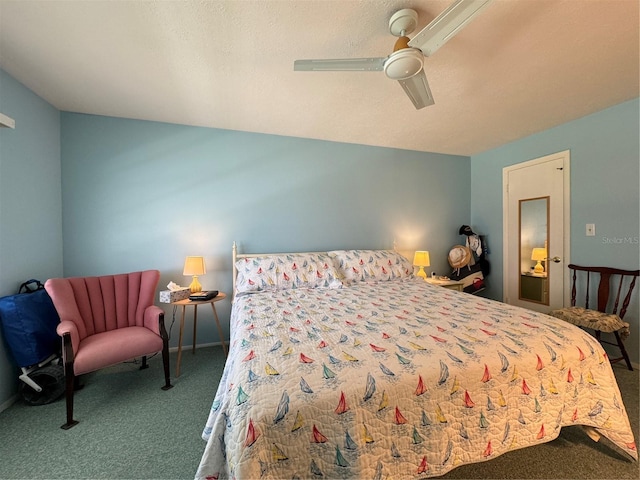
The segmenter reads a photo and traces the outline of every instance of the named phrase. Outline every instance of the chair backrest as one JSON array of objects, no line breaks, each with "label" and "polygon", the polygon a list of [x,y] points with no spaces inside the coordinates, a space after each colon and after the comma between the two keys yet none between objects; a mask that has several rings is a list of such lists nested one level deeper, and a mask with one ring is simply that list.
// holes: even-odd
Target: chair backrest
[{"label": "chair backrest", "polygon": [[77,277],[48,279],[45,286],[61,319],[73,321],[77,326],[80,340],[91,335],[129,326],[142,326],[144,322],[144,310],[154,304],[155,293],[159,280],[160,272],[157,269],[130,273],[92,277]]},{"label": "chair backrest", "polygon": [[[571,306],[576,306],[577,286],[577,272],[580,271],[586,272],[586,283],[582,283],[581,286],[584,290],[584,307],[588,309],[597,310],[601,312],[617,314],[621,318],[623,318],[630,302],[631,296],[635,286],[637,277],[640,275],[640,270],[627,270],[605,267],[588,267],[571,264],[567,266],[572,270]],[[597,292],[597,306],[590,306],[589,302],[590,284],[592,275],[595,281],[599,281]],[[615,291],[615,295],[611,309],[607,312],[607,306],[610,305],[610,293]],[[621,306],[620,303],[621,296],[623,298]]]}]

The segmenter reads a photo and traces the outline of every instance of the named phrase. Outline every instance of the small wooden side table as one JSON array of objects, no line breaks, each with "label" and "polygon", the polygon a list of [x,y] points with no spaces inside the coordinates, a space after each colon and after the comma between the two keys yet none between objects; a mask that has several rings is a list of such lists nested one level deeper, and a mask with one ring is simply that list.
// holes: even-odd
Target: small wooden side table
[{"label": "small wooden side table", "polygon": [[446,288],[463,292],[464,284],[462,281],[448,280],[435,279],[431,278],[427,278],[426,281],[428,283]]},{"label": "small wooden side table", "polygon": [[196,301],[192,301],[187,299],[174,302],[172,302],[172,305],[182,306],[181,322],[180,324],[178,348],[178,353],[176,369],[176,377],[180,377],[180,369],[182,350],[183,333],[184,327],[186,308],[188,306],[194,306],[193,327],[193,338],[192,353],[195,355],[197,322],[197,309],[199,305],[208,304],[212,306],[214,316],[219,334],[219,336],[225,355],[228,355],[227,347],[225,343],[218,315],[214,303],[226,299],[226,293],[219,292],[217,296],[208,300]]}]

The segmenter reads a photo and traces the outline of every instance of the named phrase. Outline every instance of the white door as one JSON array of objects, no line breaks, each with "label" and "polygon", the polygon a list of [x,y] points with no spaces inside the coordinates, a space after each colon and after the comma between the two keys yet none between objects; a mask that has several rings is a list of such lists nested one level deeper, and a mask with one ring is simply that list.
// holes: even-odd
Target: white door
[{"label": "white door", "polygon": [[569,237],[570,227],[569,204],[569,151],[564,151],[503,169],[504,276],[504,302],[547,313],[554,308],[562,308],[569,296]]}]

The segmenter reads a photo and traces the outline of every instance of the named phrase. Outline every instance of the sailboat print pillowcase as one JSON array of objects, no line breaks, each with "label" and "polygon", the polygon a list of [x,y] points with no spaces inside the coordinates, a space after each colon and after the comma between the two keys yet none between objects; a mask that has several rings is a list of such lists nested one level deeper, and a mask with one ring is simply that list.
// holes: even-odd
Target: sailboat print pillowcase
[{"label": "sailboat print pillowcase", "polygon": [[386,281],[394,279],[407,277],[413,275],[413,265],[403,256],[397,252],[392,250],[341,250],[339,251],[331,251],[327,253],[333,258],[341,279],[349,283],[357,282]]},{"label": "sailboat print pillowcase", "polygon": [[325,253],[305,253],[303,254],[285,254],[242,258],[236,262],[237,275],[236,294],[244,293],[283,290],[301,288],[342,288],[342,283],[338,278],[332,259]]}]

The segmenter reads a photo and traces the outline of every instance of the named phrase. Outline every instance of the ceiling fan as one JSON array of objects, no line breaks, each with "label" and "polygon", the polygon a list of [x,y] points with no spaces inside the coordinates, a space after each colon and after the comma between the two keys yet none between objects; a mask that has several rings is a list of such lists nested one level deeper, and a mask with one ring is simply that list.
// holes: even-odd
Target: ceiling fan
[{"label": "ceiling fan", "polygon": [[457,0],[410,40],[406,35],[416,29],[418,18],[417,12],[411,9],[403,9],[393,14],[389,21],[389,32],[398,38],[395,44],[393,53],[386,57],[374,58],[332,59],[315,59],[295,60],[294,71],[384,71],[388,78],[398,81],[418,110],[435,103],[429,87],[424,69],[424,57],[430,56],[454,36],[482,10],[492,0]]}]

